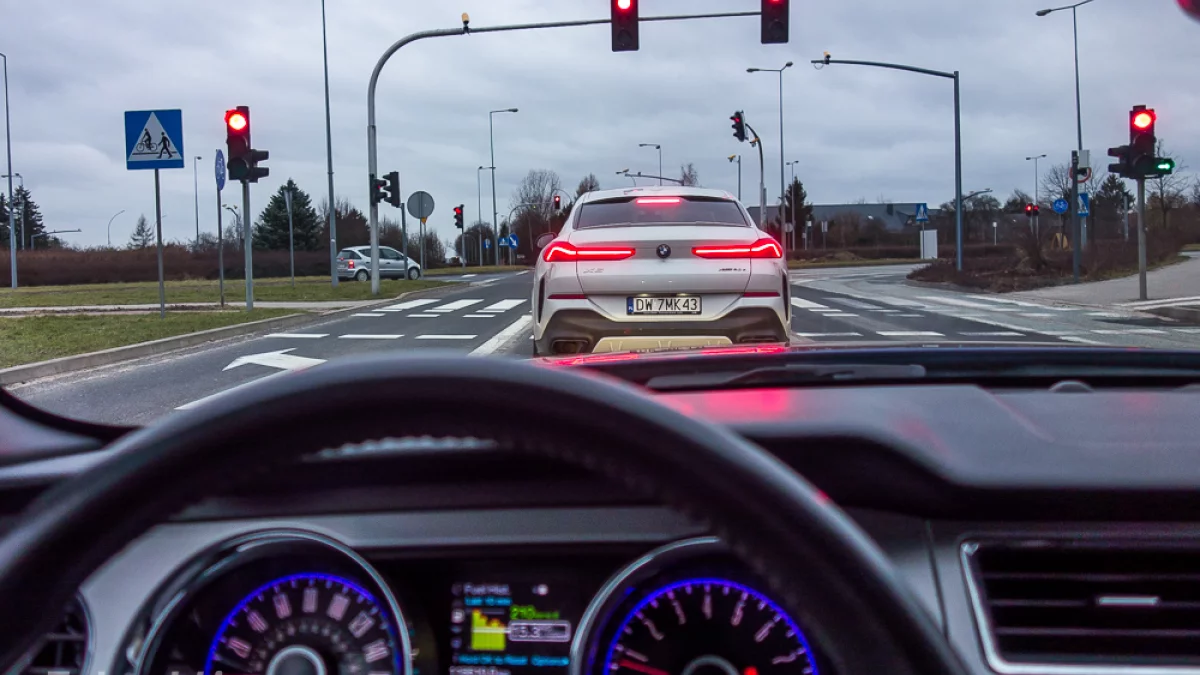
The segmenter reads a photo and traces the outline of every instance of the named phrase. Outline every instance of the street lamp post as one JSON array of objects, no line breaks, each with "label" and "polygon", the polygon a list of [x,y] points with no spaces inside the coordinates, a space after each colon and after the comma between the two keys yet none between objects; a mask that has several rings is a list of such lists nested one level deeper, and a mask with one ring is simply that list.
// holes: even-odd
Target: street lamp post
[{"label": "street lamp post", "polygon": [[728,160],[733,163],[736,160],[738,167],[738,200],[742,201],[742,159],[740,153],[735,155],[729,155]]},{"label": "street lamp post", "polygon": [[[16,211],[16,219],[15,224],[11,216],[9,221],[10,229],[13,233],[20,232],[17,236],[21,250],[25,248],[24,214],[25,208],[22,202],[20,209]],[[23,183],[23,177],[21,173],[17,172],[3,175],[4,178],[8,178],[11,185],[11,178],[14,177],[18,179],[20,188],[25,199],[25,193]],[[17,208],[15,196],[11,196],[9,204],[10,214]]]},{"label": "street lamp post", "polygon": [[[1025,157],[1026,161],[1034,161],[1035,173],[1034,188],[1035,186],[1034,203],[1036,206],[1039,202],[1039,187],[1038,183],[1039,179],[1038,164],[1038,160],[1039,160],[1048,156],[1045,154],[1035,156]],[[1035,236],[1040,231],[1040,214],[1034,218],[1034,230]]]},{"label": "street lamp post", "polygon": [[108,223],[107,228],[107,235],[108,247],[111,248],[112,247],[111,240],[111,225],[115,218],[124,213],[126,210],[120,210],[109,219]]},{"label": "street lamp post", "polygon": [[[793,66],[793,62],[789,61],[780,69],[772,69],[748,68],[747,73],[764,72],[773,72],[778,74],[779,78],[779,106],[780,140],[780,196],[782,197],[785,191],[784,180],[785,151],[784,134],[784,114],[783,81],[782,76],[784,70]],[[786,257],[787,241],[787,237],[783,236],[785,259]]]},{"label": "street lamp post", "polygon": [[195,156],[193,166],[194,172],[194,195],[196,239],[195,240],[197,250],[199,249],[200,239],[198,205],[198,176],[197,178],[198,164],[202,158],[201,156]]},{"label": "street lamp post", "polygon": [[962,160],[961,137],[960,80],[959,71],[947,72],[889,63],[853,60],[832,60],[827,51],[823,59],[814,59],[810,62],[816,67],[833,64],[870,66],[917,73],[954,80],[954,120],[955,154],[956,267],[958,271],[962,270],[963,251],[962,244]]},{"label": "street lamp post", "polygon": [[13,173],[12,168],[11,137],[7,67],[7,55],[0,53],[3,63],[5,107],[6,144],[9,205],[9,225],[10,235],[9,239],[11,274],[11,286],[14,290],[18,287],[17,274],[17,249],[14,223],[11,216],[13,209],[13,192],[12,179]]},{"label": "street lamp post", "polygon": [[[492,170],[494,173],[494,167],[489,167],[479,166],[477,170],[477,219],[481,221],[482,217],[481,186],[481,172],[484,170]],[[483,235],[481,231],[478,236],[479,244],[480,258],[479,263],[480,267],[484,265],[483,254]],[[495,227],[494,222],[492,227]]]},{"label": "street lamp post", "polygon": [[337,255],[333,168],[329,82],[328,55],[326,31],[326,23],[325,0],[321,0],[323,55],[326,136],[328,191],[328,201],[327,220],[330,239],[331,284],[335,289],[338,285],[338,277],[336,260]]},{"label": "street lamp post", "polygon": [[[1079,56],[1077,20],[1077,7],[1088,4],[1094,0],[1083,0],[1074,4],[1055,8],[1038,10],[1035,16],[1042,17],[1058,11],[1070,9],[1072,14],[1074,51],[1075,91],[1077,119],[1077,149],[1081,155],[1083,150],[1082,129],[1080,85]],[[1081,238],[1081,245],[1086,246],[1086,230],[1085,217],[1080,217]],[[1070,178],[1075,181],[1075,175]]]},{"label": "street lamp post", "polygon": [[659,186],[662,186],[663,167],[662,166],[662,150],[660,144],[641,143],[638,147],[650,147],[655,148],[658,152],[658,174],[660,177],[659,182]]},{"label": "street lamp post", "polygon": [[490,145],[492,193],[493,209],[493,243],[496,248],[496,261],[499,265],[499,253],[498,238],[499,234],[498,211],[496,196],[496,188],[495,169],[496,165],[494,151],[494,114],[499,113],[518,113],[518,108],[513,108],[489,111],[489,139]]},{"label": "street lamp post", "polygon": [[[796,200],[796,195],[789,194],[792,202],[791,206],[790,221],[792,225],[792,239],[793,249],[795,246],[795,234],[799,224],[796,220],[796,213],[797,209]],[[789,179],[785,193],[790,193],[793,189],[795,180],[794,173],[794,166],[799,163],[799,160],[794,160],[786,163],[791,173]],[[804,241],[807,248],[807,238],[808,234],[806,230],[803,234]]]}]

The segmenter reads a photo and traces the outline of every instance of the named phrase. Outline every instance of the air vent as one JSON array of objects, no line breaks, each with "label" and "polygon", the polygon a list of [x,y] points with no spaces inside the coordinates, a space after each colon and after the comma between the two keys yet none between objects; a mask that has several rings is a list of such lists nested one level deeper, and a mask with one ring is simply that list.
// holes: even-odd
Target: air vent
[{"label": "air vent", "polygon": [[63,619],[55,629],[47,635],[43,644],[25,669],[22,675],[79,675],[83,670],[88,650],[89,629],[86,614],[81,601],[77,599],[70,603]]},{"label": "air vent", "polygon": [[1107,544],[1074,542],[1032,541],[965,544],[963,550],[969,585],[989,662],[997,672],[1035,672],[1020,666],[1045,665],[1059,672],[1106,672],[1105,667],[1118,667],[1123,672],[1136,672],[1137,667],[1190,666],[1200,668],[1200,548],[1129,543]]}]

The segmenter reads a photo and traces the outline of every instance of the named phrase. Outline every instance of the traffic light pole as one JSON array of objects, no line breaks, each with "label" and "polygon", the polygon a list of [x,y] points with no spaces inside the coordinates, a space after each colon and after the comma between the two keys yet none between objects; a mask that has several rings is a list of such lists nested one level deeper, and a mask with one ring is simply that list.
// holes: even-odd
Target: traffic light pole
[{"label": "traffic light pole", "polygon": [[254,309],[252,256],[252,233],[250,213],[250,189],[248,181],[241,181],[242,189],[242,213],[243,241],[245,272],[246,306],[247,312]]},{"label": "traffic light pole", "polygon": [[1078,175],[1079,151],[1072,151],[1070,179],[1071,185],[1070,197],[1071,201],[1070,209],[1072,226],[1071,242],[1072,246],[1072,259],[1073,279],[1074,283],[1079,283],[1082,251],[1081,233],[1079,212],[1079,195],[1077,175]]},{"label": "traffic light pole", "polygon": [[[765,230],[766,226],[766,214],[765,209],[766,205],[765,174],[765,165],[763,147],[761,139],[751,125],[747,122],[745,125],[750,131],[753,136],[753,145],[757,145],[760,158],[760,182],[759,186],[760,208],[760,220],[759,224],[760,228]],[[786,242],[783,246],[786,261]],[[782,232],[780,239],[786,241]]]},{"label": "traffic light pole", "polygon": [[1139,292],[1139,300],[1148,300],[1147,277],[1147,262],[1145,216],[1145,178],[1140,176],[1137,180],[1138,190],[1137,201],[1138,221],[1137,225],[1138,237]]},{"label": "traffic light pole", "polygon": [[[378,81],[384,66],[399,49],[418,40],[442,37],[461,36],[477,33],[502,32],[599,25],[608,25],[612,23],[611,18],[600,19],[521,24],[471,28],[466,20],[461,28],[427,30],[413,33],[395,42],[381,55],[372,72],[369,82],[367,98],[368,120],[368,173],[372,180],[378,173],[376,108],[376,94]],[[372,294],[378,295],[379,289],[377,270],[379,262],[378,249],[378,204],[372,202],[369,214],[369,224],[371,233],[372,265]],[[639,22],[645,22],[761,16],[761,11],[747,11],[703,14],[642,17]],[[498,232],[499,223],[492,223]]]}]

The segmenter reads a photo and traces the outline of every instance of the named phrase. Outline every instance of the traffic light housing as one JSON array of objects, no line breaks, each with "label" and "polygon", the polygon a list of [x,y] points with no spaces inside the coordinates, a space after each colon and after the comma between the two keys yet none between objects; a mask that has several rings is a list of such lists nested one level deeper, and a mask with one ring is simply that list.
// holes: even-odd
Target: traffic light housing
[{"label": "traffic light housing", "polygon": [[737,111],[731,116],[733,132],[734,137],[740,142],[745,142],[747,137],[743,111]]},{"label": "traffic light housing", "polygon": [[1032,204],[1032,216],[1036,217],[1040,215],[1040,206],[1036,204]]},{"label": "traffic light housing", "polygon": [[761,44],[789,43],[789,0],[761,0]]},{"label": "traffic light housing", "polygon": [[250,114],[248,106],[239,106],[225,112],[225,123],[227,131],[227,152],[228,156],[227,167],[230,179],[247,182],[257,182],[259,178],[269,175],[269,168],[257,166],[259,162],[266,161],[269,157],[269,151],[252,149]]},{"label": "traffic light housing", "polygon": [[1027,217],[1032,217],[1034,214],[1034,205],[1031,203],[1027,203],[1024,208]]},{"label": "traffic light housing", "polygon": [[398,171],[393,171],[383,176],[384,182],[383,191],[385,195],[382,199],[394,207],[401,208],[400,180]]},{"label": "traffic light housing", "polygon": [[1130,145],[1125,145],[1108,149],[1108,155],[1117,159],[1118,161],[1108,165],[1108,171],[1124,178],[1133,178],[1133,172],[1130,163]]},{"label": "traffic light housing", "polygon": [[384,190],[387,185],[387,182],[372,175],[369,179],[370,203],[373,205],[378,204],[385,200],[385,195]]},{"label": "traffic light housing", "polygon": [[461,204],[453,208],[455,227],[460,230],[465,228],[464,219],[464,205]]},{"label": "traffic light housing", "polygon": [[560,211],[562,206],[561,199],[561,195],[555,194],[553,198],[553,208],[555,212]]},{"label": "traffic light housing", "polygon": [[639,26],[638,5],[640,0],[609,0],[611,8],[612,51],[616,52],[625,51],[637,51],[639,47]]}]

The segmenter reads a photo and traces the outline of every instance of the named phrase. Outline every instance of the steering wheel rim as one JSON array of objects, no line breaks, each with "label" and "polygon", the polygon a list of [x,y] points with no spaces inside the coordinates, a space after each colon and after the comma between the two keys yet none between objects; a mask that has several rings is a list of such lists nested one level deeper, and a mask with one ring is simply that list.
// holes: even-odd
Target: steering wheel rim
[{"label": "steering wheel rim", "polygon": [[[0,668],[8,672],[56,618],[44,608],[62,606],[94,570],[164,518],[229,484],[231,469],[243,479],[321,448],[386,436],[475,436],[498,439],[502,447],[582,465],[709,524],[736,556],[764,578],[769,590],[843,673],[876,672],[958,675],[967,671],[885,556],[854,523],[815,488],[774,457],[726,429],[698,421],[660,405],[635,388],[591,374],[580,374],[503,360],[444,357],[404,358],[367,356],[263,382],[117,440],[110,460],[43,493],[0,541],[0,635]],[[365,437],[346,439],[346,428]]]}]

